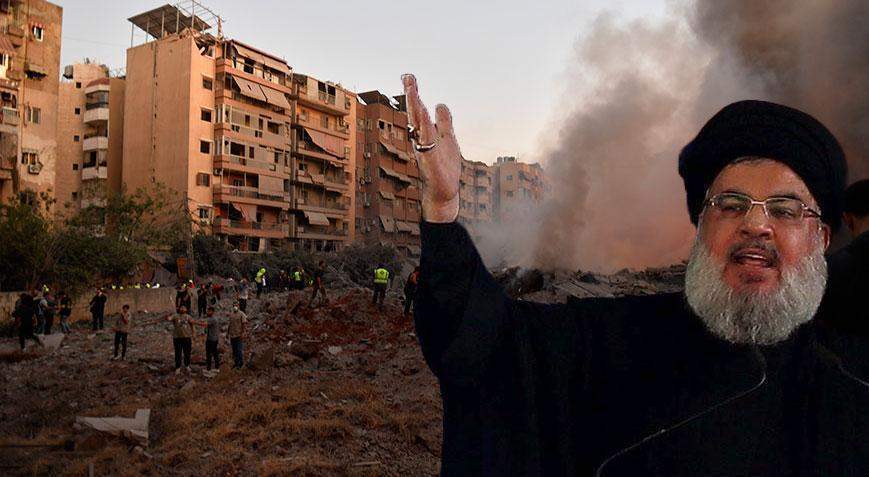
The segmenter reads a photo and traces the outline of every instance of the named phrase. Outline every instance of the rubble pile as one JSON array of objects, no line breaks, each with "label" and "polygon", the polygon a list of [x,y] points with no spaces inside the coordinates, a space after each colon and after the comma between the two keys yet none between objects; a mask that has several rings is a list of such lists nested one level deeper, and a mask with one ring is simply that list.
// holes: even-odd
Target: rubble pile
[{"label": "rubble pile", "polygon": [[[193,341],[192,373],[175,374],[170,324],[161,315],[135,310],[126,361],[111,361],[114,317],[107,318],[105,331],[93,333],[87,323],[76,323],[71,334],[30,343],[24,355],[16,352],[17,339],[0,339],[0,462],[4,475],[58,474],[131,475],[151,474],[212,475],[438,475],[441,434],[441,407],[437,383],[424,363],[410,318],[404,318],[399,283],[394,284],[382,309],[371,303],[372,293],[333,269],[328,275],[327,299],[308,307],[311,290],[271,292],[249,300],[244,370],[232,370],[229,343],[223,336],[221,350],[223,365],[220,374],[205,373],[204,338],[201,329]],[[493,274],[512,295],[524,300],[563,302],[570,296],[617,296],[679,290],[684,274],[684,265],[635,272],[624,270],[612,275],[508,269]],[[218,316],[226,316],[234,297],[235,281],[214,279],[226,288],[218,307]]]}]

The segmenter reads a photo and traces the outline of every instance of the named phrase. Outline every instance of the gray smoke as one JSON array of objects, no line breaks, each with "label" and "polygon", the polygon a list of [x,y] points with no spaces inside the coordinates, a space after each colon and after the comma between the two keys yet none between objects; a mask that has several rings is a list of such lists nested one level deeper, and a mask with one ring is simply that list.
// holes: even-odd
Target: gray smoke
[{"label": "gray smoke", "polygon": [[687,257],[694,233],[687,216],[683,187],[675,166],[678,153],[711,115],[730,102],[743,99],[768,99],[803,109],[825,122],[842,142],[849,156],[852,181],[869,173],[866,146],[868,109],[865,88],[869,62],[867,18],[868,1],[821,2],[812,0],[767,2],[698,0],[672,3],[666,20],[622,20],[610,13],[600,15],[587,35],[577,41],[568,80],[570,96],[578,98],[572,112],[560,119],[559,135],[540,159],[552,188],[539,213],[536,241],[513,244],[527,260],[518,264],[546,268],[581,268],[607,271],[667,264]]}]

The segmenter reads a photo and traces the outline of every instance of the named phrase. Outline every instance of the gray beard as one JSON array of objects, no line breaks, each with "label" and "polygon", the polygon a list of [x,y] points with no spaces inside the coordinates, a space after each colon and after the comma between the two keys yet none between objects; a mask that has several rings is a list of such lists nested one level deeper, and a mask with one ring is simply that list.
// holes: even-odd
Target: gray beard
[{"label": "gray beard", "polygon": [[700,318],[711,333],[731,343],[768,345],[783,341],[799,326],[811,320],[817,311],[824,294],[827,278],[827,266],[821,245],[790,270],[783,270],[781,283],[778,289],[771,293],[735,291],[723,279],[724,266],[713,259],[698,237],[694,244],[686,271],[685,292],[690,307]]}]

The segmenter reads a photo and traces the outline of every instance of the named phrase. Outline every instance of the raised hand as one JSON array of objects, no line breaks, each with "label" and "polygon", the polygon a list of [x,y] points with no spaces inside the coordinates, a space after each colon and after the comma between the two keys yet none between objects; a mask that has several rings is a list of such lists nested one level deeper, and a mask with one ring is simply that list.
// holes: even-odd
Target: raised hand
[{"label": "raised hand", "polygon": [[450,110],[443,104],[436,105],[436,121],[432,123],[428,110],[419,98],[417,80],[412,74],[404,74],[402,78],[407,104],[409,122],[414,129],[415,138],[414,154],[418,164],[422,181],[422,208],[424,221],[438,223],[447,223],[455,220],[459,210],[459,182],[461,170],[461,152],[454,134]]}]

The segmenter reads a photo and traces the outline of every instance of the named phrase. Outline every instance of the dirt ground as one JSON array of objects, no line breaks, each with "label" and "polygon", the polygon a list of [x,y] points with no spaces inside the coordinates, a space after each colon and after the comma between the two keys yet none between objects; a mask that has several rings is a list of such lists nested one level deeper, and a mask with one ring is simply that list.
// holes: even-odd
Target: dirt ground
[{"label": "dirt ground", "polygon": [[[248,367],[232,372],[228,340],[221,339],[223,366],[216,378],[207,376],[204,371],[204,335],[194,338],[192,374],[175,375],[170,325],[155,314],[138,310],[134,318],[126,361],[110,361],[114,336],[110,329],[94,334],[81,322],[56,351],[47,352],[34,343],[24,355],[17,352],[17,341],[7,338],[0,341],[0,475],[86,475],[93,469],[93,475],[232,475],[357,476],[438,475],[443,413],[436,381],[424,362],[410,320],[403,317],[400,296],[390,292],[383,311],[371,305],[371,290],[351,287],[331,290],[328,303],[300,307],[295,315],[288,313],[301,298],[307,305],[307,292],[270,293],[251,301],[245,351]],[[541,273],[535,270],[504,269],[494,276],[513,297],[546,302],[563,302],[567,297],[618,296],[677,291],[684,280],[684,264],[663,268],[602,275],[578,272]],[[151,409],[148,444],[75,428],[75,416],[116,416],[132,418],[138,409]],[[225,317],[231,301],[224,296],[217,315]]]},{"label": "dirt ground", "polygon": [[[115,317],[107,318],[106,330],[93,334],[86,323],[78,323],[56,351],[46,352],[33,343],[22,356],[15,340],[3,338],[0,349],[0,475],[87,475],[92,467],[94,475],[430,475],[438,474],[441,433],[441,405],[436,381],[422,359],[411,321],[404,318],[398,295],[389,295],[384,311],[370,305],[371,291],[362,288],[333,291],[329,303],[310,310],[303,307],[297,316],[285,316],[288,293],[272,293],[251,301],[245,353],[250,366],[237,372],[230,369],[231,359],[228,340],[222,337],[222,371],[213,379],[204,374],[204,334],[194,338],[192,374],[175,375],[169,324],[153,313],[135,313],[126,361],[112,361],[113,333],[108,329]],[[75,427],[75,416],[133,416],[137,409],[151,408],[148,445]],[[218,315],[226,312],[230,301],[224,298]]]}]

